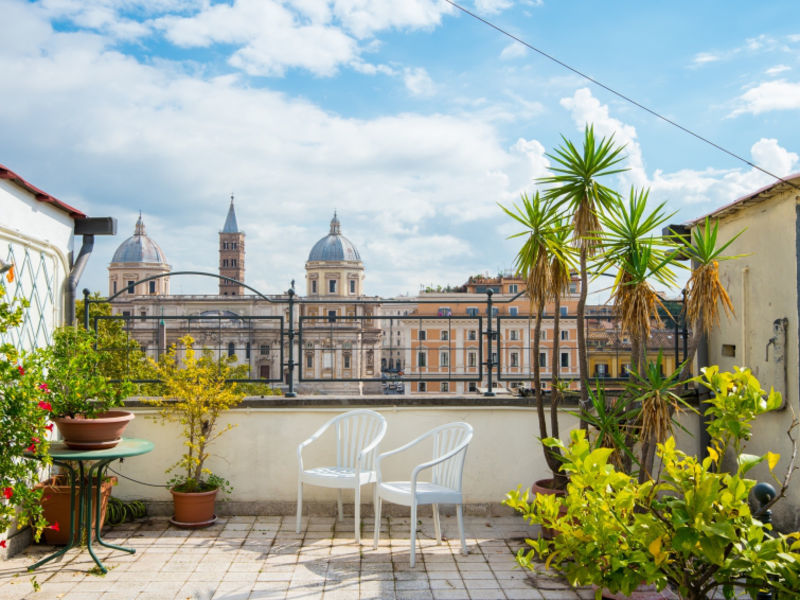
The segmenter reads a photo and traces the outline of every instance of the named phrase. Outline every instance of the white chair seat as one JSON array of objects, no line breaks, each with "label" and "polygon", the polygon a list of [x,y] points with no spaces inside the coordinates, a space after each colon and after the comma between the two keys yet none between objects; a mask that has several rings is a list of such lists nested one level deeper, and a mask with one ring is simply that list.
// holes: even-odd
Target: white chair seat
[{"label": "white chair seat", "polygon": [[[356,469],[348,467],[325,466],[309,469],[302,472],[302,482],[323,487],[340,488],[353,488],[356,480]],[[376,474],[374,470],[359,473],[360,485],[371,483],[376,480]]]},{"label": "white chair seat", "polygon": [[[438,504],[462,504],[462,494],[448,487],[424,481],[418,481],[416,485],[416,501],[417,505]],[[381,498],[393,503],[408,506],[412,506],[411,481],[380,482],[378,493]]]}]

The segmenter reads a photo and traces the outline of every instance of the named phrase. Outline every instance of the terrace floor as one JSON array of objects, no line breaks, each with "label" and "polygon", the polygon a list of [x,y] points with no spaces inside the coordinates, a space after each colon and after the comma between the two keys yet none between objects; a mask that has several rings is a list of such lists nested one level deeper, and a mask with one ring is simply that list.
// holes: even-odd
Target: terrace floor
[{"label": "terrace floor", "polygon": [[[577,600],[594,598],[592,590],[574,588],[544,571],[535,573],[515,568],[513,555],[532,531],[517,517],[465,518],[469,555],[461,556],[455,517],[442,517],[443,535],[447,538],[442,545],[435,544],[432,518],[421,518],[416,568],[409,568],[409,518],[385,518],[380,548],[372,550],[372,521],[365,519],[361,549],[354,544],[351,518],[338,523],[332,518],[314,516],[304,520],[304,531],[297,535],[294,530],[294,517],[239,516],[222,518],[213,526],[202,530],[183,530],[172,527],[165,518],[150,518],[108,529],[103,539],[137,549],[133,555],[100,547],[98,554],[110,570],[105,576],[88,572],[94,565],[87,551],[76,549],[28,574],[26,567],[53,550],[48,546],[31,546],[27,551],[0,564],[0,600],[47,600],[61,598],[69,600],[262,599],[384,600],[391,599],[489,599]],[[35,591],[31,581],[33,575],[42,589]]]}]

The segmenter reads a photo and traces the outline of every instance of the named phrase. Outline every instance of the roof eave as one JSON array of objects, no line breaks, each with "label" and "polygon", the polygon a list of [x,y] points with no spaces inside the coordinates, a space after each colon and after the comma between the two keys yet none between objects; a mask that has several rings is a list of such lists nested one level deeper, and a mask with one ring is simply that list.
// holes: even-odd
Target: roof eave
[{"label": "roof eave", "polygon": [[0,163],[0,179],[8,180],[32,194],[36,200],[50,205],[68,214],[72,219],[82,219],[86,218],[86,214],[77,209],[54,197],[33,185],[20,176]]}]

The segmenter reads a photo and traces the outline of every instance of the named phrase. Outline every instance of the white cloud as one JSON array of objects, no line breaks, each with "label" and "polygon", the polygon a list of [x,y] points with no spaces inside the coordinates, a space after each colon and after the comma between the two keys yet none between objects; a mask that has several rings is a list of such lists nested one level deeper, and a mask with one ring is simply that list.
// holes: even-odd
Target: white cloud
[{"label": "white cloud", "polygon": [[791,67],[781,64],[769,68],[765,71],[768,75],[772,76],[791,70]]},{"label": "white cloud", "polygon": [[503,49],[499,57],[504,60],[509,60],[522,57],[526,55],[527,49],[521,44],[517,42],[512,42]]},{"label": "white cloud", "polygon": [[509,8],[513,5],[513,0],[475,0],[475,8],[479,13],[490,14],[498,13]]},{"label": "white cloud", "polygon": [[720,61],[722,57],[718,54],[707,52],[698,53],[694,56],[692,61],[694,65],[699,66],[714,62]]},{"label": "white cloud", "polygon": [[785,176],[791,174],[794,170],[799,158],[797,153],[791,152],[781,147],[776,139],[772,138],[762,138],[751,147],[751,155],[757,165],[779,176]]},{"label": "white cloud", "polygon": [[404,83],[406,87],[413,96],[431,96],[437,91],[434,83],[424,68],[417,67],[415,68],[408,68],[404,69],[403,77]]},{"label": "white cloud", "polygon": [[800,82],[790,82],[784,79],[780,79],[762,83],[749,89],[735,100],[736,107],[728,116],[736,116],[747,113],[757,115],[765,112],[779,110],[793,110],[800,109]]},{"label": "white cloud", "polygon": [[400,2],[393,0],[332,0],[333,12],[347,30],[360,38],[368,37],[379,31],[394,28],[408,28],[412,29],[429,28],[440,24],[442,15],[452,13],[454,9],[449,4],[436,0],[404,0]]}]

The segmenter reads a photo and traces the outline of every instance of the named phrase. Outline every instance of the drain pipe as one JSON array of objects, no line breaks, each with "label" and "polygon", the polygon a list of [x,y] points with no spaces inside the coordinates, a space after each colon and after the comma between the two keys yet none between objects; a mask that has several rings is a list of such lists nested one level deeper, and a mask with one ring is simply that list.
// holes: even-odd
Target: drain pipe
[{"label": "drain pipe", "polygon": [[74,235],[83,235],[83,242],[77,258],[74,262],[68,276],[65,296],[65,320],[67,325],[72,326],[75,321],[75,311],[76,293],[79,281],[93,249],[95,235],[115,235],[117,227],[116,219],[109,217],[90,217],[74,221]]}]

